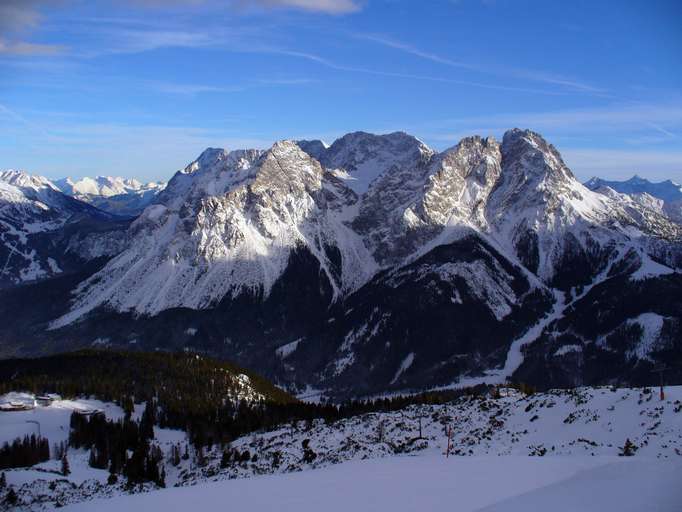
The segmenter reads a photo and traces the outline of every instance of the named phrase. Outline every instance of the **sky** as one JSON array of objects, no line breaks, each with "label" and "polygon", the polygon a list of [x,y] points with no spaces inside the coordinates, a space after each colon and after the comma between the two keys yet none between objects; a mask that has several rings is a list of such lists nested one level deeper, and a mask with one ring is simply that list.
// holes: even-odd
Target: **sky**
[{"label": "sky", "polygon": [[108,175],[163,181],[195,158],[205,147],[266,148],[279,139],[319,138],[329,143],[345,133],[360,130],[379,133],[405,130],[439,151],[456,144],[462,137],[475,134],[499,138],[513,126],[535,130],[557,147],[579,179],[595,176],[623,180],[636,173],[652,180],[672,179],[682,183],[682,4],[679,0],[615,1],[441,0],[0,0],[0,168],[22,169],[51,178]]}]

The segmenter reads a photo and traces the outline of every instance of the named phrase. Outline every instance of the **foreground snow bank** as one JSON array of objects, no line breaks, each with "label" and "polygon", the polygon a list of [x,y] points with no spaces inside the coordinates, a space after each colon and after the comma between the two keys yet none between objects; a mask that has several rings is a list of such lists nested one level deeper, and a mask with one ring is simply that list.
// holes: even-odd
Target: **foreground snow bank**
[{"label": "foreground snow bank", "polygon": [[537,510],[599,512],[616,510],[620,512],[649,510],[677,512],[682,498],[682,461],[660,461],[647,459],[600,457],[458,457],[446,459],[440,455],[417,457],[396,457],[364,461],[354,461],[314,471],[231,480],[188,487],[168,489],[153,493],[117,497],[109,500],[98,500],[67,507],[68,511],[109,511],[216,510],[226,506],[233,510],[267,511],[280,510],[340,512],[370,510],[391,512],[437,510],[476,511],[522,511]]}]

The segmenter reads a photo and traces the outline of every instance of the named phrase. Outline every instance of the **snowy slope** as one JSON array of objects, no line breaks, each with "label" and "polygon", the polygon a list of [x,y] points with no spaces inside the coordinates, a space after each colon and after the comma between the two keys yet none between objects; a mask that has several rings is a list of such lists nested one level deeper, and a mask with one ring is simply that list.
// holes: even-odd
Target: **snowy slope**
[{"label": "snowy slope", "polygon": [[[346,510],[334,507],[354,506],[364,510],[371,495],[370,509],[422,510],[454,500],[464,511],[489,506],[494,510],[522,510],[524,504],[544,505],[565,496],[565,503],[553,503],[560,510],[611,510],[610,505],[618,502],[620,510],[673,510],[682,495],[675,484],[682,472],[682,387],[668,387],[663,402],[655,389],[584,388],[527,395],[503,388],[499,397],[462,397],[449,404],[412,406],[391,413],[371,413],[326,424],[321,421],[294,423],[269,432],[256,432],[234,441],[229,447],[258,456],[249,462],[231,462],[227,468],[220,468],[221,451],[218,445],[205,453],[209,463],[200,467],[193,456],[176,468],[167,463],[167,483],[181,488],[123,497],[120,487],[95,484],[96,474],[72,487],[61,484],[52,492],[44,481],[56,478],[30,470],[8,471],[8,479],[23,500],[41,499],[46,504],[58,497],[63,504],[95,498],[113,498],[83,503],[72,510],[109,509],[153,510],[161,506],[215,506],[215,500],[230,495],[230,504],[256,510],[285,509],[289,506]],[[156,430],[157,442],[167,451],[172,443],[185,442],[179,432]],[[637,447],[634,457],[618,457],[627,438]],[[447,429],[452,428],[450,456],[446,459]],[[581,499],[581,491],[594,493],[589,503]],[[623,502],[613,500],[616,487]],[[410,490],[405,496],[398,488]]]},{"label": "snowy slope", "polygon": [[682,496],[677,487],[682,471],[681,463],[582,457],[565,460],[514,457],[500,458],[445,459],[440,456],[414,458],[406,457],[373,461],[359,461],[317,471],[206,484],[190,488],[179,488],[72,505],[63,510],[86,511],[95,507],[102,512],[124,510],[153,512],[170,509],[183,510],[195,509],[210,510],[227,501],[235,508],[261,512],[276,510],[296,510],[302,512],[323,510],[333,512],[388,510],[393,512],[435,510],[450,506],[461,512],[487,511],[524,512],[530,510],[601,512],[612,510],[620,512],[638,512],[642,510],[675,512]]}]

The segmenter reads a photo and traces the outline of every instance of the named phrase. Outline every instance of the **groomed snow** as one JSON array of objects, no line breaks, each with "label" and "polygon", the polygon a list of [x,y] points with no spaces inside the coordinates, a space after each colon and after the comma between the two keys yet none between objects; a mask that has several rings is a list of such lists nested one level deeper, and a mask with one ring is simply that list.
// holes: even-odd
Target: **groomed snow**
[{"label": "groomed snow", "polygon": [[678,512],[682,496],[682,461],[663,461],[610,457],[535,458],[525,457],[496,457],[452,458],[433,455],[422,457],[397,457],[377,460],[355,461],[315,471],[210,483],[192,487],[167,489],[157,492],[82,503],[67,507],[66,511],[107,511],[225,510],[318,512],[387,511],[391,512],[453,510],[458,512],[477,511],[502,511],[603,512],[611,510],[622,512]]}]

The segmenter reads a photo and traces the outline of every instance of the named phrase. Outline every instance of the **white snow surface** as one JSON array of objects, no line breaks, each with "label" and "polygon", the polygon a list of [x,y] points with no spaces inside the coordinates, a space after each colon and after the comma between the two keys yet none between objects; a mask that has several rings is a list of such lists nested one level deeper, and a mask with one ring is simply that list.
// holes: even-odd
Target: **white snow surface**
[{"label": "white snow surface", "polygon": [[[142,495],[122,496],[121,487],[96,484],[107,472],[87,473],[87,452],[68,452],[76,465],[84,465],[74,487],[68,487],[60,499],[66,504],[99,497],[113,498],[74,505],[73,510],[154,510],[162,506],[182,509],[186,506],[213,509],[229,495],[233,506],[253,510],[291,509],[310,510],[325,502],[325,510],[345,510],[352,505],[362,510],[429,510],[437,504],[457,503],[459,509],[522,510],[532,504],[527,510],[542,510],[552,499],[558,510],[612,510],[607,499],[623,499],[627,510],[668,510],[680,497],[679,478],[682,467],[682,387],[667,387],[665,400],[660,401],[657,389],[580,388],[527,395],[502,389],[499,398],[463,397],[449,404],[412,406],[393,412],[360,415],[328,424],[320,420],[284,425],[272,431],[256,432],[235,440],[230,447],[258,455],[257,461],[230,464],[227,468],[220,469],[221,449],[217,446],[206,452],[207,466],[199,467],[194,455],[175,468],[166,462],[167,486],[181,486]],[[51,492],[45,482],[59,477],[32,469],[7,471],[8,480],[23,499]],[[156,430],[156,441],[167,454],[172,444],[186,442],[182,432]],[[617,457],[627,438],[637,447],[634,457]],[[451,456],[445,457],[448,427],[453,428]],[[310,463],[303,460],[305,446],[316,454]],[[15,413],[0,413],[0,423],[8,420]],[[57,423],[48,432],[63,435]],[[53,412],[51,407],[40,411],[44,416]],[[588,492],[593,502],[584,502],[583,497]],[[69,425],[66,414],[62,426]]]},{"label": "white snow surface", "polygon": [[677,512],[682,495],[679,484],[682,478],[682,463],[604,458],[577,457],[568,460],[515,457],[500,458],[492,457],[447,460],[441,456],[399,457],[382,460],[351,462],[317,471],[204,484],[193,488],[175,488],[153,493],[119,497],[74,505],[63,509],[67,511],[114,511],[215,510],[227,503],[234,509],[254,511],[292,510],[303,512],[324,510],[331,512],[365,511],[418,512],[452,507],[460,512],[487,511],[526,512],[530,510],[551,510],[557,512],[604,512],[608,511],[637,512],[648,510],[663,512]]},{"label": "white snow surface", "polygon": [[642,333],[639,341],[636,347],[631,351],[626,354],[630,357],[635,357],[641,360],[651,360],[650,354],[658,348],[659,336],[664,325],[665,317],[650,312],[642,314],[635,318],[627,321],[630,324],[636,324],[640,326]]}]

